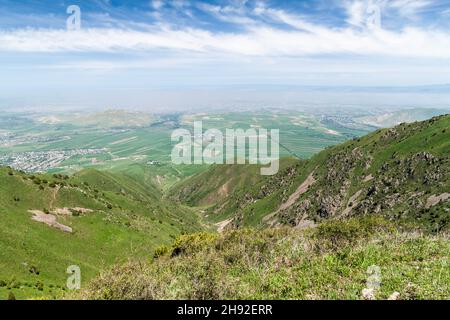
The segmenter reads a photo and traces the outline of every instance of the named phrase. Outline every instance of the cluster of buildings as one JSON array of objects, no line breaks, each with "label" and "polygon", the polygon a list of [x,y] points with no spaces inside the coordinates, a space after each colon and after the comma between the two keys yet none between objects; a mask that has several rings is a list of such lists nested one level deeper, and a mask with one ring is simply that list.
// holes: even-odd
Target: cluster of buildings
[{"label": "cluster of buildings", "polygon": [[41,151],[37,151],[16,153],[0,156],[0,165],[9,166],[17,170],[21,170],[27,172],[44,172],[57,167],[64,161],[74,156],[84,156],[88,155],[103,154],[109,150],[103,148],[101,149],[81,149],[63,150]]}]

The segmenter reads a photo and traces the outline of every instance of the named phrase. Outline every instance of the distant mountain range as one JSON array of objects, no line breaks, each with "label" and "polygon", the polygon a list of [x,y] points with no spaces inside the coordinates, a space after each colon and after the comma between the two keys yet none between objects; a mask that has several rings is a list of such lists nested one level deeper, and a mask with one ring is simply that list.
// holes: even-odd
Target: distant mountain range
[{"label": "distant mountain range", "polygon": [[408,109],[391,112],[373,116],[368,116],[357,118],[354,121],[380,128],[392,127],[400,124],[406,122],[408,123],[418,121],[423,121],[430,118],[444,114],[450,111],[447,110],[428,108],[416,108],[412,109]]}]

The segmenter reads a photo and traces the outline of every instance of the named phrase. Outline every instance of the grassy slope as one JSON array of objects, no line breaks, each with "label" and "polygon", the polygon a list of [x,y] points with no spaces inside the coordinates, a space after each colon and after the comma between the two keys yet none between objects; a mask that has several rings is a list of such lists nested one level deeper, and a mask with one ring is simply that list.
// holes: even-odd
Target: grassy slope
[{"label": "grassy slope", "polygon": [[[362,289],[367,288],[369,266],[378,266],[381,272],[381,287],[375,291],[375,298],[386,299],[396,291],[401,299],[450,299],[448,202],[441,203],[430,209],[424,209],[425,202],[430,195],[441,194],[449,190],[449,140],[450,117],[446,116],[389,130],[381,130],[373,134],[324,151],[308,161],[296,161],[282,169],[278,175],[270,178],[255,179],[256,171],[246,171],[243,166],[237,175],[227,167],[214,167],[207,173],[201,174],[178,186],[178,198],[194,205],[213,203],[208,200],[217,197],[219,205],[210,207],[209,213],[222,218],[227,215],[233,217],[236,225],[260,225],[264,216],[278,208],[313,171],[316,182],[286,210],[272,216],[272,220],[294,226],[303,216],[321,223],[315,228],[303,230],[296,228],[240,229],[218,234],[203,233],[181,236],[169,247],[160,248],[153,262],[142,265],[131,263],[115,267],[95,279],[86,289],[70,297],[90,299],[362,299]],[[360,190],[364,191],[353,200],[359,203],[347,219],[338,219],[347,206],[348,198]],[[227,182],[231,185],[229,197],[220,197],[220,191]],[[328,206],[332,201],[322,201],[330,198],[336,200],[337,206]],[[413,224],[399,223],[402,217]],[[423,225],[429,230],[423,234]],[[374,178],[365,181],[370,174]]]},{"label": "grassy slope", "polygon": [[[113,262],[120,263],[130,257],[146,260],[153,255],[156,245],[169,242],[181,232],[190,233],[200,228],[193,210],[162,200],[162,193],[152,185],[152,176],[135,167],[122,174],[112,174],[90,170],[83,171],[67,180],[45,176],[48,181],[43,190],[29,176],[0,168],[0,217],[0,297],[6,297],[11,290],[18,297],[58,295],[65,282],[67,265],[77,264],[82,267],[83,277],[86,281]],[[415,238],[413,233],[400,233],[395,237],[389,232],[358,235],[354,229],[340,231],[342,225],[329,229],[318,242],[319,252],[301,251],[292,256],[279,243],[287,239],[289,245],[305,237],[306,243],[300,242],[302,248],[318,239],[294,230],[238,231],[220,235],[200,235],[207,240],[205,247],[193,246],[194,256],[179,253],[178,246],[191,246],[191,237],[183,238],[170,250],[177,250],[174,258],[165,257],[150,265],[142,277],[135,272],[136,265],[132,264],[112,272],[126,272],[122,277],[117,274],[110,281],[103,276],[93,284],[92,291],[85,294],[90,297],[135,297],[143,292],[135,291],[117,296],[122,287],[142,280],[134,288],[157,281],[153,298],[175,297],[292,298],[324,297],[328,298],[357,297],[367,261],[382,261],[392,279],[384,296],[391,290],[410,290],[407,279],[422,284],[426,290],[413,293],[419,297],[436,297],[449,296],[442,289],[430,294],[429,282],[441,288],[442,265],[448,260],[448,236]],[[448,166],[450,116],[425,122],[400,126],[393,131],[381,130],[373,134],[321,152],[309,161],[284,160],[279,174],[273,177],[260,178],[257,166],[216,167],[176,186],[173,190],[178,190],[177,199],[192,205],[210,206],[208,213],[214,222],[233,216],[235,226],[249,226],[262,225],[263,218],[277,209],[314,170],[317,182],[289,208],[273,217],[274,222],[295,225],[305,216],[318,222],[325,218],[339,217],[351,195],[363,189],[359,202],[366,205],[354,209],[354,214],[374,211],[383,199],[397,198],[393,205],[384,202],[381,212],[390,217],[416,217],[410,212],[412,208],[428,221],[445,227],[448,219],[444,203],[428,211],[420,211],[428,196],[449,191]],[[74,234],[67,234],[31,220],[28,210],[54,207],[82,207],[94,209],[95,213],[72,217],[59,217],[61,222],[74,228]],[[335,197],[338,201],[337,211],[333,212],[321,200],[327,197]],[[297,269],[284,262],[285,255],[301,265]],[[433,271],[417,273],[411,268],[417,264]],[[171,287],[181,288],[172,292],[168,282],[177,277],[182,279]],[[330,239],[341,238],[344,233],[344,244],[329,244]],[[53,181],[67,186],[57,191],[49,185]],[[379,192],[367,199],[368,190],[374,186]],[[307,282],[317,278],[328,280],[316,285]],[[310,201],[310,206],[304,213],[299,204]],[[40,274],[36,275],[29,272],[31,266],[38,267]],[[264,252],[267,246],[274,246],[276,254]],[[253,265],[246,265],[254,253],[257,259]],[[361,182],[369,173],[375,178],[368,182]],[[194,280],[201,283],[198,289],[193,288]],[[224,269],[228,277],[219,280]],[[213,291],[222,286],[229,291]],[[412,202],[397,195],[412,197]],[[43,291],[39,290],[39,283],[44,283]],[[353,238],[362,240],[354,244]],[[303,258],[312,254],[311,260]],[[342,184],[347,187],[341,192]],[[408,176],[410,168],[414,173]]]},{"label": "grassy slope", "polygon": [[398,231],[395,226],[379,217],[366,218],[355,218],[345,221],[324,223],[318,229],[302,230],[290,228],[268,229],[258,231],[245,229],[229,231],[224,234],[197,234],[179,237],[171,247],[166,249],[166,254],[143,266],[133,263],[115,267],[94,280],[86,289],[72,297],[88,299],[361,299],[368,277],[368,267],[379,266],[381,273],[381,287],[375,293],[376,299],[386,299],[395,292],[399,292],[399,299],[450,299],[449,235],[427,236],[411,231]]},{"label": "grassy slope", "polygon": [[[6,298],[10,290],[19,298],[43,296],[51,297],[60,295],[67,279],[66,270],[68,266],[75,264],[81,267],[83,281],[87,281],[108,265],[125,261],[129,258],[148,260],[155,247],[171,241],[182,232],[192,232],[199,229],[199,223],[195,214],[190,210],[162,201],[160,192],[148,184],[141,184],[124,175],[114,175],[93,170],[85,170],[67,179],[46,175],[39,175],[32,181],[32,176],[12,171],[6,168],[0,168],[0,216],[1,220],[0,229],[0,298]],[[83,214],[79,216],[58,216],[58,221],[73,228],[74,232],[69,234],[32,220],[28,209],[44,210],[64,207],[80,207],[93,209],[94,213]],[[32,267],[39,269],[39,275],[29,272]],[[44,290],[39,290],[41,282]]]},{"label": "grassy slope", "polygon": [[[222,177],[219,185],[216,177],[224,175],[238,179],[244,171],[245,180],[230,191],[230,196],[208,210],[211,220],[218,221],[233,216],[235,225],[253,226],[262,224],[264,217],[276,211],[313,171],[316,182],[295,203],[273,217],[270,222],[296,225],[306,218],[317,222],[325,218],[339,217],[350,204],[350,198],[360,191],[360,195],[354,199],[354,207],[350,214],[381,212],[394,218],[423,220],[432,228],[449,227],[448,206],[444,203],[429,209],[424,208],[427,199],[432,195],[438,195],[450,190],[449,156],[450,152],[450,116],[442,116],[428,121],[399,126],[393,129],[383,129],[369,135],[323,151],[307,161],[295,161],[272,177],[259,177],[256,170],[236,167],[235,172],[225,167],[213,169],[185,182],[174,191],[178,191],[178,199],[190,204],[199,204],[210,196],[203,190],[213,190],[213,194],[222,188],[226,181]],[[370,181],[364,181],[370,175],[374,176]],[[369,191],[375,187],[374,193]]]},{"label": "grassy slope", "polygon": [[[250,165],[216,165],[203,172],[197,174],[192,177],[177,184],[169,191],[172,199],[177,200],[192,206],[223,206],[225,202],[228,202],[228,197],[241,190],[260,182],[263,178],[260,174],[260,166]],[[283,169],[297,162],[297,160],[289,158],[284,158],[280,166]]]}]

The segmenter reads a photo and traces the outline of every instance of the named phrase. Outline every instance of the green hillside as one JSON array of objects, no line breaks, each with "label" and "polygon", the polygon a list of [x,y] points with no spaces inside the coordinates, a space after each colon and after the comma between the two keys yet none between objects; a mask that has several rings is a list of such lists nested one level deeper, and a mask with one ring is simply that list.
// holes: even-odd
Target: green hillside
[{"label": "green hillside", "polygon": [[[331,299],[360,299],[368,266],[379,264],[383,271],[383,287],[376,297],[385,298],[397,290],[403,299],[450,298],[448,278],[450,214],[450,116],[440,116],[427,121],[400,125],[394,128],[379,130],[367,136],[325,150],[308,160],[282,159],[279,174],[269,177],[260,176],[258,166],[214,166],[166,189],[155,185],[155,175],[142,165],[132,165],[115,173],[87,169],[70,176],[59,174],[32,175],[0,167],[0,299],[12,294],[17,298],[53,298],[70,297],[118,299],[126,298],[173,299],[180,298],[197,299],[322,298]],[[67,277],[66,268],[72,265],[81,266],[83,292],[68,295],[64,292]],[[220,233],[195,233],[215,227]]]},{"label": "green hillside", "polygon": [[[326,222],[316,229],[302,230],[291,228],[264,229],[259,231],[246,229],[228,231],[223,234],[207,234],[203,233],[180,237],[172,246],[160,251],[166,253],[156,258],[154,262],[143,265],[131,263],[115,267],[96,278],[87,288],[67,298],[98,299],[279,299],[385,299],[391,297],[404,300],[415,299],[450,299],[449,235],[427,236],[411,230],[398,231],[395,225],[379,217],[365,217],[336,222]],[[368,278],[374,274],[372,270],[379,270],[380,287],[373,289],[373,293],[364,295],[362,290],[369,289]]]},{"label": "green hillside", "polygon": [[[256,168],[244,167],[215,167],[184,182],[173,190],[179,200],[190,205],[210,205],[205,213],[212,222],[229,221],[228,226],[266,226],[283,224],[293,226],[308,226],[316,224],[325,219],[344,217],[372,213],[382,213],[390,218],[417,222],[429,229],[437,231],[449,227],[450,221],[449,215],[450,165],[450,115],[433,118],[428,121],[404,124],[391,129],[383,129],[362,138],[353,140],[338,146],[326,149],[309,160],[301,161],[290,160],[285,162],[277,175],[270,177],[260,177]],[[223,197],[223,190],[228,190],[228,197]],[[215,203],[208,199],[218,199]]]},{"label": "green hillside", "polygon": [[137,182],[126,175],[117,175],[91,170],[82,171],[71,177],[60,175],[30,175],[5,168],[0,168],[0,217],[2,222],[0,226],[0,298],[6,298],[11,291],[18,298],[25,298],[43,296],[50,298],[61,296],[65,287],[67,277],[66,270],[70,265],[77,265],[81,267],[83,283],[97,274],[101,270],[114,263],[125,262],[128,258],[147,260],[153,253],[154,249],[164,243],[169,243],[181,233],[189,233],[199,230],[200,225],[196,215],[189,210],[161,200],[161,195],[154,186]]},{"label": "green hillside", "polygon": [[[245,167],[213,167],[207,172],[199,174],[173,188],[174,198],[194,206],[203,206],[205,217],[214,222],[225,220],[217,225],[220,233],[199,233],[181,236],[169,246],[160,247],[155,253],[154,260],[143,265],[134,263],[115,266],[91,282],[87,288],[67,297],[89,299],[450,299],[449,253],[450,249],[449,232],[450,116],[443,116],[430,120],[378,131],[372,134],[323,151],[308,161],[285,160],[279,175],[259,178],[257,168]],[[368,287],[374,268],[379,271],[379,287]],[[258,229],[247,229],[242,226],[258,226]]]}]

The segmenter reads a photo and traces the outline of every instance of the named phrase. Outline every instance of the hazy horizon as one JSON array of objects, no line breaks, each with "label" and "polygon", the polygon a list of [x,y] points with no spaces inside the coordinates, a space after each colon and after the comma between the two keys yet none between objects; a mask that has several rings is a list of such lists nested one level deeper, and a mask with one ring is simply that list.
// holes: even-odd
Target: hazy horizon
[{"label": "hazy horizon", "polygon": [[281,107],[314,104],[377,106],[447,107],[450,100],[450,5],[443,0],[386,1],[376,0],[314,1],[219,1],[106,1],[22,1],[0,0],[0,78],[2,85],[0,108],[13,110],[17,109],[118,108],[154,110],[188,110],[201,108],[260,107],[272,105]]}]

